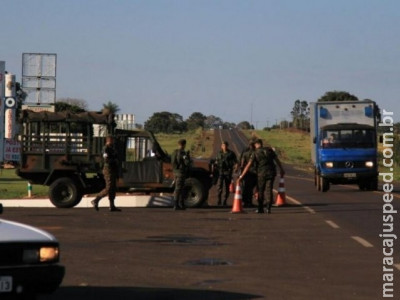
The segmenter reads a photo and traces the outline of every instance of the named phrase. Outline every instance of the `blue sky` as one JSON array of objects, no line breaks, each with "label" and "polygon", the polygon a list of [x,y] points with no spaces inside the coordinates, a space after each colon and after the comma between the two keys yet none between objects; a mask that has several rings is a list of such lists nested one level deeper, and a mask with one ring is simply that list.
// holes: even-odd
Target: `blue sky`
[{"label": "blue sky", "polygon": [[6,70],[17,75],[18,82],[21,76],[22,52],[57,53],[57,98],[78,98],[86,100],[91,110],[99,110],[108,100],[117,103],[123,113],[134,113],[138,123],[144,123],[154,112],[167,111],[179,114],[186,118],[194,112],[217,116],[229,122],[252,121],[259,128],[289,118],[295,99],[315,101],[327,91],[338,90],[348,91],[361,99],[369,98],[377,101],[380,107],[394,112],[396,121],[400,121],[399,98],[400,92],[400,1],[396,0],[224,0],[114,0],[18,0],[8,1],[2,0],[2,8],[7,2],[7,14],[3,9],[0,33],[0,60],[6,61]]}]

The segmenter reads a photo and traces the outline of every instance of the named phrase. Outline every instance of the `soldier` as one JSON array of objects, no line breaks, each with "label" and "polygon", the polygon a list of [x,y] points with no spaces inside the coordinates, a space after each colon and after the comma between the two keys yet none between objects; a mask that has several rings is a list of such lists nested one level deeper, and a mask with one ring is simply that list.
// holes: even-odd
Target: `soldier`
[{"label": "soldier", "polygon": [[222,205],[227,206],[227,200],[229,196],[229,186],[232,180],[232,176],[233,172],[237,170],[237,158],[235,153],[228,148],[229,146],[228,142],[224,141],[221,145],[221,149],[218,153],[216,159],[215,164],[218,169],[219,174],[218,193],[218,205],[221,205],[222,195],[225,186],[225,195],[224,200]]},{"label": "soldier", "polygon": [[114,140],[112,136],[106,136],[106,144],[103,149],[103,173],[106,187],[100,192],[96,195],[95,199],[91,201],[91,203],[97,212],[99,210],[98,205],[100,200],[104,197],[108,195],[110,204],[110,211],[115,212],[122,211],[115,206],[114,202],[116,194],[116,182],[118,175],[118,162],[117,153],[114,146]]},{"label": "soldier", "polygon": [[257,213],[264,213],[264,195],[266,189],[267,191],[267,213],[270,214],[273,201],[273,185],[276,174],[276,168],[275,164],[279,166],[281,178],[285,173],[281,163],[279,159],[274,151],[271,147],[264,147],[261,139],[255,140],[255,149],[254,153],[243,171],[239,177],[240,181],[246,174],[254,163],[256,167],[257,173],[258,205]]},{"label": "soldier", "polygon": [[189,151],[185,152],[186,140],[182,139],[178,141],[178,148],[173,153],[171,159],[175,181],[174,198],[174,210],[185,210],[184,197],[184,184],[189,172],[191,163]]},{"label": "soldier", "polygon": [[[257,184],[257,177],[256,168],[254,164],[253,164],[243,178],[243,201],[244,207],[253,207],[252,201],[254,189]],[[243,171],[249,161],[255,150],[254,141],[250,141],[248,147],[242,151],[239,161],[240,161],[240,170]]]}]

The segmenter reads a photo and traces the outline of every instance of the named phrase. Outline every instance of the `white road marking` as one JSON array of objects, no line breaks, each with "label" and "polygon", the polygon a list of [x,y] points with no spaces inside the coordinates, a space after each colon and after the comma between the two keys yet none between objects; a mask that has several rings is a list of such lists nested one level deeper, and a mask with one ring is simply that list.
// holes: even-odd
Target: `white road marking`
[{"label": "white road marking", "polygon": [[358,236],[352,236],[351,238],[358,242],[359,243],[363,246],[367,248],[375,247],[373,245],[366,240]]},{"label": "white road marking", "polygon": [[307,211],[311,214],[315,214],[316,213],[314,209],[313,209],[308,206],[303,206],[303,204],[299,201],[294,198],[287,195],[286,194],[286,199],[287,199],[291,202],[297,205],[301,206]]},{"label": "white road marking", "polygon": [[339,229],[340,227],[334,222],[330,220],[325,220],[325,222],[333,228],[335,229]]}]

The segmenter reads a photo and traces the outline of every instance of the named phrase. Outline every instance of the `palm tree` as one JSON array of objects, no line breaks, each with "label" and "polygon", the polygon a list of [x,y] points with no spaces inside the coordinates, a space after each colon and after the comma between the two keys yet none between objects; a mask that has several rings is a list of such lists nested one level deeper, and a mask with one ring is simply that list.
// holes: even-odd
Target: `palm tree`
[{"label": "palm tree", "polygon": [[103,110],[102,108],[103,113],[108,114],[116,114],[120,109],[118,105],[117,104],[110,101],[107,101],[109,102],[103,104]]}]

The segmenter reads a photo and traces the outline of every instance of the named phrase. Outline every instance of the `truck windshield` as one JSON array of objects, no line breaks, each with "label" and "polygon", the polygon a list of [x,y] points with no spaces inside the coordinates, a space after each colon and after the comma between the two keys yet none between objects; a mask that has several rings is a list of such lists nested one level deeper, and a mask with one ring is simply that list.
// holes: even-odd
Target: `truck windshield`
[{"label": "truck windshield", "polygon": [[374,130],[370,129],[340,129],[336,130],[323,130],[321,133],[320,143],[322,148],[371,148],[375,147],[376,139]]}]

